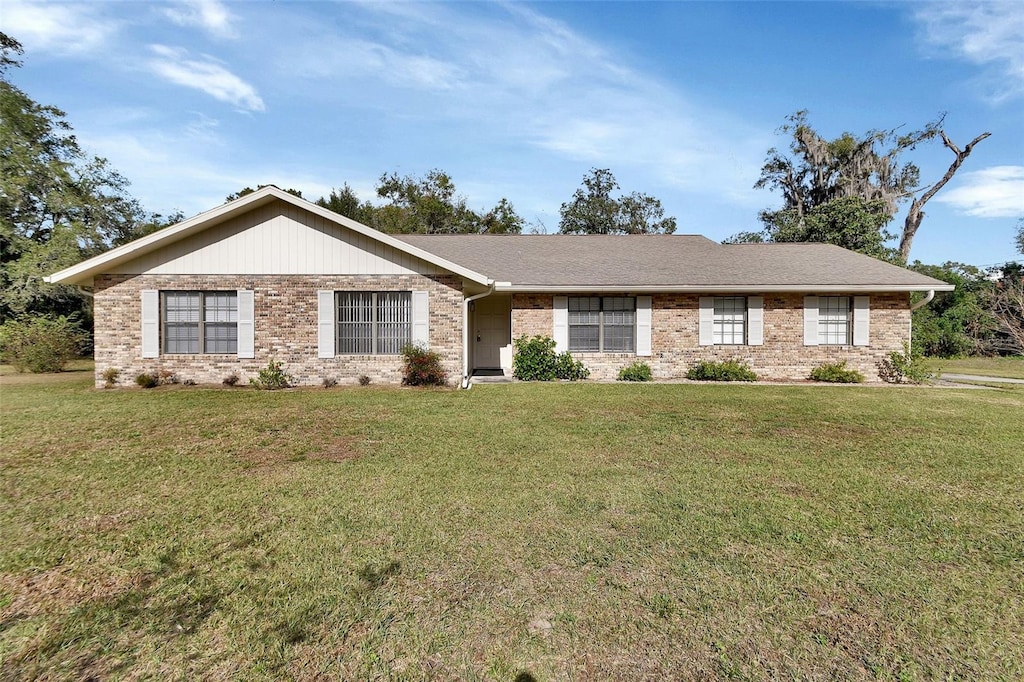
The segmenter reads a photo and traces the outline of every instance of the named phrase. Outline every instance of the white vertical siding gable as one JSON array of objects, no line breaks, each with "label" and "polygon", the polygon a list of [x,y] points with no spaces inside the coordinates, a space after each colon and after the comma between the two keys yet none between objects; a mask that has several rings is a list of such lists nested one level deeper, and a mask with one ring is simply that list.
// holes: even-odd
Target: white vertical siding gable
[{"label": "white vertical siding gable", "polygon": [[818,296],[810,295],[804,296],[804,345],[810,346],[814,346],[818,345],[818,323],[819,305]]},{"label": "white vertical siding gable", "polygon": [[855,296],[853,302],[853,345],[858,346],[865,346],[869,345],[870,320],[870,296]]},{"label": "white vertical siding gable", "polygon": [[568,320],[568,296],[554,296],[553,301],[553,339],[556,345],[556,351],[559,352],[567,351],[569,347]]},{"label": "white vertical siding gable", "polygon": [[160,342],[160,321],[159,290],[141,290],[141,312],[142,358],[159,358]]},{"label": "white vertical siding gable", "polygon": [[650,356],[652,352],[652,296],[638,296],[636,299],[636,354],[639,356]]},{"label": "white vertical siding gable", "polygon": [[434,274],[441,271],[437,266],[408,255],[399,249],[373,239],[298,207],[279,202],[260,207],[112,268],[109,272],[125,274],[220,274],[224,273],[263,275],[288,274],[356,274],[371,275],[394,274]]},{"label": "white vertical siding gable", "polygon": [[318,358],[334,358],[336,353],[335,344],[335,296],[334,291],[320,290],[318,294]]},{"label": "white vertical siding gable", "polygon": [[699,297],[699,345],[705,346],[714,344],[714,297]]},{"label": "white vertical siding gable", "polygon": [[747,344],[753,346],[758,346],[763,345],[764,328],[763,321],[763,296],[751,296],[747,298]]}]

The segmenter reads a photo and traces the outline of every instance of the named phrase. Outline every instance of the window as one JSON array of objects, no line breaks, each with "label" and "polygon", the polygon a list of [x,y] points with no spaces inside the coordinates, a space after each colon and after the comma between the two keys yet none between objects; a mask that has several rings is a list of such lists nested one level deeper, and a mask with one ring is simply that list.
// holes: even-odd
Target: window
[{"label": "window", "polygon": [[163,293],[163,350],[169,354],[196,354],[203,353],[236,354],[238,339],[238,307],[237,292],[168,291]]},{"label": "window", "polygon": [[818,317],[818,343],[822,345],[851,345],[851,316],[850,297],[840,296],[823,296],[818,299],[819,304]]},{"label": "window", "polygon": [[338,292],[336,296],[337,316],[337,354],[398,354],[412,340],[412,292]]},{"label": "window", "polygon": [[635,348],[636,305],[634,297],[568,297],[568,318],[569,350],[585,352],[633,352]]},{"label": "window", "polygon": [[745,297],[714,297],[713,306],[713,344],[718,345],[740,345],[745,344],[745,336],[747,312],[747,301]]}]

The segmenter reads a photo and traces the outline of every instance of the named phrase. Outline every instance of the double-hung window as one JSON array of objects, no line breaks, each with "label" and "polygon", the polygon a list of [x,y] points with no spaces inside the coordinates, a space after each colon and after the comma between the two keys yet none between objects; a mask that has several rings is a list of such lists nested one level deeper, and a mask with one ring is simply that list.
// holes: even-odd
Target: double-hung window
[{"label": "double-hung window", "polygon": [[412,342],[412,292],[336,292],[337,327],[336,346],[338,354],[399,354],[405,346]]},{"label": "double-hung window", "polygon": [[632,297],[568,297],[568,346],[570,351],[591,352],[634,352],[636,335],[636,300]]},{"label": "double-hung window", "polygon": [[163,291],[162,324],[163,352],[169,354],[236,354],[238,349],[238,294],[234,291],[201,292],[197,291]]},{"label": "double-hung window", "polygon": [[823,345],[851,345],[851,335],[852,331],[850,297],[846,296],[820,296],[818,300],[818,344]]},{"label": "double-hung window", "polygon": [[747,297],[714,297],[713,306],[713,344],[718,345],[743,345],[746,341],[747,305]]}]

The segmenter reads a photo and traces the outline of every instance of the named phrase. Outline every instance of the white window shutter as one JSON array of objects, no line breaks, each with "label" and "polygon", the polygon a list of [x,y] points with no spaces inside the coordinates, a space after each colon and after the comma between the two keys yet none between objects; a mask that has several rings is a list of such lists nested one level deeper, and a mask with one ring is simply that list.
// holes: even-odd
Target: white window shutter
[{"label": "white window shutter", "polygon": [[556,351],[560,352],[567,351],[569,347],[568,320],[568,296],[553,296],[553,339],[556,345]]},{"label": "white window shutter", "polygon": [[254,290],[237,290],[237,357],[243,359],[251,359],[255,357],[254,318]]},{"label": "white window shutter", "polygon": [[321,290],[318,293],[318,358],[335,358],[335,291]]},{"label": "white window shutter", "polygon": [[699,297],[699,345],[705,346],[714,344],[714,297]]},{"label": "white window shutter", "polygon": [[763,296],[751,296],[747,298],[747,344],[753,346],[763,345]]},{"label": "white window shutter", "polygon": [[412,343],[423,348],[429,348],[429,291],[412,291]]},{"label": "white window shutter", "polygon": [[804,297],[804,344],[809,346],[818,345],[818,323],[819,305],[818,296],[809,295]]},{"label": "white window shutter", "polygon": [[639,356],[650,356],[652,353],[652,328],[652,296],[638,296],[636,299],[636,354]]},{"label": "white window shutter", "polygon": [[141,321],[142,343],[142,358],[159,358],[160,342],[160,319],[159,290],[141,290]]},{"label": "white window shutter", "polygon": [[858,346],[865,346],[869,345],[870,316],[869,302],[870,296],[854,296],[853,315],[853,345]]}]

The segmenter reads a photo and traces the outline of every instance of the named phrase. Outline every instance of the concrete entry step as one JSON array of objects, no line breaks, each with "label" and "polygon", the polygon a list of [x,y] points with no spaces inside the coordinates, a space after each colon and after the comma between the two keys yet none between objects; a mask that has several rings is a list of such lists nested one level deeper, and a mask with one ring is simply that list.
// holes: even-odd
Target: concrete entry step
[{"label": "concrete entry step", "polygon": [[474,371],[470,379],[471,383],[510,383],[515,380],[511,375],[507,375],[500,369],[479,369]]}]

